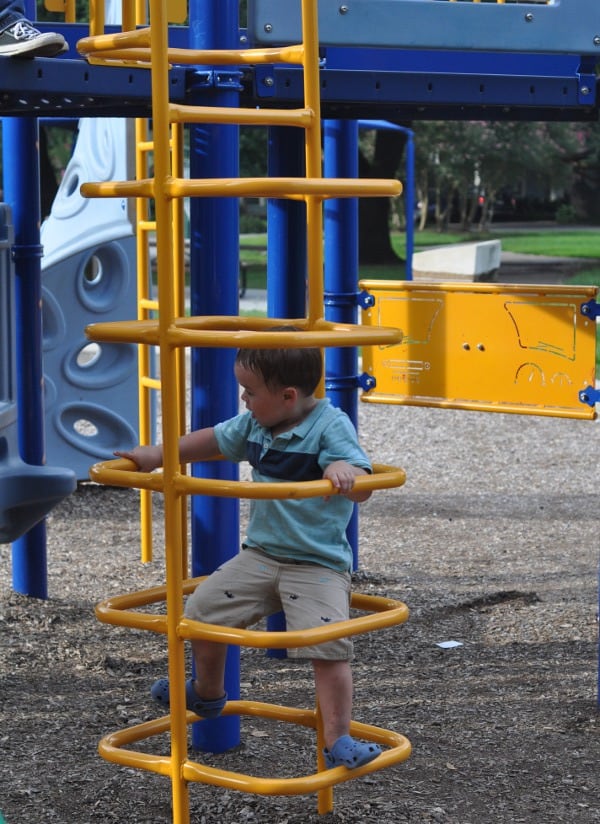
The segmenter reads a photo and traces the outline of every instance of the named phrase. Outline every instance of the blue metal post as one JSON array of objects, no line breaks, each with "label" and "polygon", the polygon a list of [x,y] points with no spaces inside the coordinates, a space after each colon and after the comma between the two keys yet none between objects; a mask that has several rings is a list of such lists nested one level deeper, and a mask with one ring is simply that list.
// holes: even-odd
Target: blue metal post
[{"label": "blue metal post", "polygon": [[413,280],[412,266],[414,250],[414,225],[415,203],[415,156],[414,133],[411,129],[406,129],[407,138],[406,153],[406,177],[403,194],[405,205],[406,235],[405,272],[406,280]]},{"label": "blue metal post", "polygon": [[[3,152],[4,200],[11,206],[15,231],[13,254],[15,264],[17,393],[19,449],[23,461],[33,465],[43,465],[45,461],[41,295],[40,197],[39,190],[38,124],[35,118],[3,118],[2,124]],[[44,599],[48,596],[47,580],[46,526],[43,520],[12,544],[13,586],[16,592]]]},{"label": "blue metal post", "polygon": [[[270,317],[304,317],[306,313],[306,213],[304,202],[279,199],[269,199],[267,206],[268,230],[267,257],[267,312]],[[302,130],[282,127],[269,128],[268,154],[268,176],[304,176],[304,134]]]},{"label": "blue metal post", "polygon": [[[354,296],[357,290],[358,272],[358,203],[356,198],[326,200],[324,209],[325,229],[325,272],[326,316],[328,320],[344,323],[355,323],[358,316]],[[324,125],[324,172],[326,177],[339,177],[354,178],[358,177],[358,130],[356,120],[327,120]],[[327,350],[327,377],[332,378],[335,385],[327,392],[334,405],[344,409],[356,425],[357,419],[357,398],[356,387],[337,385],[335,379],[357,375],[357,354],[355,346]]]},{"label": "blue metal post", "polygon": [[[306,217],[304,202],[270,198],[267,204],[268,241],[267,246],[267,316],[283,318],[306,317]],[[272,126],[269,130],[268,153],[268,176],[303,176],[305,171],[304,133],[298,129]],[[271,631],[286,631],[285,613],[281,612],[267,618],[267,628]],[[283,649],[268,650],[268,656],[274,658],[285,658],[287,654]]]},{"label": "blue metal post", "polygon": [[[239,208],[237,198],[193,198],[190,205],[191,315],[238,315],[239,234]],[[238,391],[233,372],[235,350],[193,349],[192,354],[192,429],[207,427],[238,413]],[[224,561],[236,554],[239,548],[239,505],[237,500],[194,496],[192,500],[192,571],[194,575],[208,574]],[[192,178],[237,177],[239,172],[238,151],[238,126],[199,125],[190,128],[190,174]],[[190,26],[190,48],[200,49],[233,48],[238,46],[238,0],[191,0],[189,8]],[[197,749],[214,752],[223,752],[237,745],[240,739],[240,720],[236,715],[194,723],[192,741]],[[198,81],[191,103],[236,107],[238,103],[237,84],[230,82],[233,73],[206,71],[200,67],[197,72]],[[239,698],[240,662],[239,647],[229,647],[225,688],[231,700]],[[195,476],[237,480],[238,466],[227,462],[194,465],[192,471]]]},{"label": "blue metal post", "polygon": [[[325,202],[324,216],[325,238],[325,267],[324,271],[326,300],[325,316],[327,320],[343,323],[357,323],[357,310],[354,296],[357,292],[358,274],[358,202],[356,198],[344,199],[332,199]],[[324,125],[324,172],[326,177],[339,177],[358,178],[358,128],[356,120],[327,120]],[[333,404],[344,410],[357,426],[357,386],[352,382],[358,371],[357,351],[355,347],[329,348],[326,355],[327,394]],[[353,548],[354,566],[358,566],[358,527],[357,506],[347,529],[348,538]]]},{"label": "blue metal post", "polygon": [[403,190],[406,220],[406,247],[405,276],[406,280],[412,280],[412,261],[414,250],[414,220],[415,198],[415,160],[414,131],[408,128],[382,120],[362,120],[358,122],[361,128],[374,129],[383,129],[399,131],[405,133],[407,138],[405,157],[406,175]]}]

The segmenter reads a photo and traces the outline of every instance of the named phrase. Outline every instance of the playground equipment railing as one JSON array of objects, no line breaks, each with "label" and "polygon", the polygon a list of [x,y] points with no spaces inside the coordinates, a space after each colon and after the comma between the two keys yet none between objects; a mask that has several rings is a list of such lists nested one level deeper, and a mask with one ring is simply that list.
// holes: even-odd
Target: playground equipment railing
[{"label": "playground equipment railing", "polygon": [[[164,456],[163,474],[148,475],[132,472],[115,462],[95,468],[91,475],[102,482],[118,483],[114,474],[120,474],[123,485],[160,491],[164,494],[166,586],[159,596],[167,601],[165,618],[149,621],[167,635],[170,688],[170,715],[165,719],[118,733],[100,746],[106,757],[171,776],[173,819],[178,824],[189,821],[188,782],[192,780],[276,793],[318,792],[320,813],[333,809],[332,785],[407,759],[411,745],[400,735],[352,723],[351,731],[391,747],[370,764],[351,773],[342,768],[326,771],[320,754],[317,773],[304,779],[264,780],[212,771],[188,759],[186,732],[190,717],[185,705],[184,639],[208,635],[220,642],[256,646],[307,646],[318,636],[320,641],[403,622],[409,614],[402,603],[353,598],[356,605],[382,614],[366,622],[357,619],[328,627],[326,637],[319,628],[298,635],[266,633],[267,637],[190,623],[183,618],[183,599],[188,587],[186,549],[182,540],[185,517],[180,501],[185,494],[226,495],[232,497],[303,497],[333,494],[327,481],[304,484],[249,484],[187,477],[181,470],[177,445],[182,431],[181,401],[183,377],[177,364],[183,347],[232,348],[255,347],[388,345],[401,341],[401,330],[327,322],[323,314],[323,201],[328,198],[398,195],[402,186],[395,180],[322,179],[317,0],[302,1],[302,43],[285,48],[228,50],[188,50],[168,48],[166,2],[152,0],[149,28],[83,39],[77,47],[91,61],[148,65],[152,72],[152,104],[155,174],[142,180],[84,184],[82,191],[85,196],[151,198],[155,200],[159,318],[117,323],[95,324],[87,330],[93,340],[129,342],[159,346]],[[173,228],[174,202],[184,197],[235,197],[242,196],[302,199],[306,206],[308,275],[306,317],[291,320],[299,331],[276,331],[287,319],[216,316],[182,318],[174,268],[177,264]],[[184,180],[176,168],[169,148],[172,124],[200,123],[282,125],[304,129],[306,177]],[[300,64],[304,71],[304,107],[292,110],[197,107],[169,103],[169,64],[234,66],[276,62]],[[252,702],[230,701],[225,714],[258,714],[304,724],[317,730],[319,752],[323,744],[319,706],[313,711],[284,709]],[[155,758],[123,751],[120,746],[169,728],[172,754]],[[405,481],[403,471],[380,467],[372,476],[359,478],[356,484],[369,490],[399,486]],[[131,627],[131,621],[146,621],[125,611],[110,617]],[[142,603],[146,595],[125,596],[125,603]]]},{"label": "playground equipment railing", "polygon": [[[156,230],[156,220],[152,218],[149,207],[150,201],[146,198],[136,198],[137,278],[138,320],[148,319],[159,312],[159,300],[153,295],[150,257],[150,237]],[[138,346],[139,437],[142,444],[150,444],[154,433],[153,394],[160,390],[160,379],[153,374],[153,361],[150,348],[146,346]],[[183,316],[185,309],[184,288],[185,284],[183,200],[177,200],[173,212],[173,257],[174,290],[177,306],[177,315]],[[149,135],[149,124],[146,119],[138,118],[135,123],[136,149],[136,179],[143,179],[149,175],[149,156],[154,150],[154,142]],[[145,563],[152,561],[153,542],[152,537],[152,496],[145,490],[140,490],[141,561]],[[173,166],[180,177],[183,172],[183,125],[172,124],[170,143]],[[180,426],[185,426],[185,403],[184,394],[180,396]],[[180,351],[177,367],[182,377],[185,371],[184,352]],[[181,540],[184,546],[187,539],[187,530],[183,527]],[[179,380],[180,392],[184,393],[185,381]],[[182,499],[181,505],[185,509],[186,501]]]}]

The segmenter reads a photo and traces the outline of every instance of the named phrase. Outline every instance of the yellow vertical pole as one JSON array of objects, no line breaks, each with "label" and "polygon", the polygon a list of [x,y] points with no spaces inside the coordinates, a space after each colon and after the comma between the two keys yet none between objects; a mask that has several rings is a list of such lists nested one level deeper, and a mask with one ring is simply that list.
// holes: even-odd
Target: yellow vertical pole
[{"label": "yellow vertical pole", "polygon": [[76,22],[76,15],[75,0],[65,0],[65,22],[70,23]]},{"label": "yellow vertical pole", "polygon": [[145,0],[135,0],[135,17],[138,24],[142,25],[147,23],[147,6]]},{"label": "yellow vertical pole", "polygon": [[[306,176],[310,178],[322,177],[319,66],[317,1],[313,0],[302,0],[302,32],[304,63],[304,90],[305,106],[312,110],[314,117],[312,124],[305,131],[305,144]],[[307,317],[311,326],[316,320],[323,317],[323,300],[324,284],[323,261],[323,232],[322,199],[314,195],[306,195],[307,232],[308,298]]]},{"label": "yellow vertical pole", "polygon": [[[323,749],[325,745],[323,730],[323,721],[320,706],[317,700],[316,710],[317,714],[316,734],[317,732],[317,767],[319,772],[324,771],[326,767],[323,753]],[[317,808],[318,814],[323,815],[332,812],[334,807],[334,802],[333,785],[330,785],[317,791]]]},{"label": "yellow vertical pole", "polygon": [[90,0],[89,10],[90,22],[90,35],[94,36],[99,35],[104,33],[105,19],[105,15],[104,0]]},{"label": "yellow vertical pole", "polygon": [[[176,306],[176,314],[179,318],[185,315],[185,272],[184,204],[183,199],[178,198],[173,205],[173,234],[174,238],[173,257],[174,276],[173,284]],[[178,424],[180,433],[186,430],[186,349],[180,348],[176,351],[177,363],[177,384],[179,388],[178,397]],[[184,169],[184,155],[183,124],[172,124],[171,140],[172,148],[173,167],[177,177],[182,178]],[[179,501],[181,508],[181,535],[180,544],[183,576],[187,578],[188,562],[187,533],[187,496],[181,494]],[[180,467],[183,472],[185,467]]]},{"label": "yellow vertical pole", "polygon": [[[138,302],[138,319],[147,318],[147,309],[150,305],[149,284],[148,227],[156,225],[149,218],[148,210],[149,202],[147,198],[136,198],[137,290]],[[151,407],[148,380],[150,372],[150,353],[148,345],[138,345],[138,395],[140,444],[150,444],[152,439],[151,426]],[[150,490],[140,490],[140,512],[141,558],[143,564],[152,561],[152,494]],[[136,155],[136,176],[138,180],[148,178],[148,152],[151,144],[148,139],[148,121],[140,118],[135,123]]]},{"label": "yellow vertical pole", "polygon": [[[322,176],[319,57],[318,24],[318,7],[317,0],[302,0],[302,24],[304,91],[304,103],[314,114],[313,122],[305,131],[306,176],[310,178],[318,178]],[[323,200],[310,194],[306,199],[307,234],[308,288],[308,303],[307,314],[309,326],[324,315]],[[323,814],[333,811],[333,790],[331,785],[318,791],[317,797],[318,813]],[[317,746],[319,770],[324,768],[321,752],[324,746],[323,726],[320,707],[317,700]],[[324,382],[322,379],[318,394],[324,395]]]},{"label": "yellow vertical pole", "polygon": [[136,27],[136,20],[137,22],[135,3],[131,0],[123,0],[122,4],[121,23],[123,31],[133,31]]},{"label": "yellow vertical pole", "polygon": [[178,358],[175,348],[169,343],[168,334],[174,320],[176,307],[173,284],[173,251],[172,202],[165,189],[171,178],[168,65],[167,56],[167,17],[165,0],[156,0],[151,7],[152,100],[154,138],[154,187],[156,218],[159,315],[159,330],[162,410],[163,414],[163,453],[165,533],[167,628],[170,693],[171,738],[171,757],[170,761],[173,813],[173,824],[186,824],[189,820],[189,796],[187,784],[182,775],[182,766],[187,757],[187,734],[184,680],[185,662],[183,640],[179,639],[177,629],[183,613],[183,579],[180,553],[176,551],[182,532],[180,503],[174,482],[180,467],[178,451],[179,431],[179,408],[177,364]]}]

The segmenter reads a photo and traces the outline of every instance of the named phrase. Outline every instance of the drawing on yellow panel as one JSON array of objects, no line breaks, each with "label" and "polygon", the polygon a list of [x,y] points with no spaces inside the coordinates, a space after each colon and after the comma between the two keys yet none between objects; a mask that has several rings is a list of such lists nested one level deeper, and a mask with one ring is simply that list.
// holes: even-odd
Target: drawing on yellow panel
[{"label": "drawing on yellow panel", "polygon": [[376,299],[374,305],[363,312],[363,323],[395,326],[403,330],[403,341],[398,344],[364,348],[363,365],[367,373],[375,378],[375,387],[362,395],[365,402],[423,405],[592,419],[595,415],[594,408],[581,402],[579,393],[595,385],[596,323],[581,312],[581,305],[596,295],[597,287],[567,286],[433,283],[362,281],[360,285]]},{"label": "drawing on yellow panel", "polygon": [[[538,350],[548,352],[574,361],[576,354],[576,339],[578,306],[573,302],[546,302],[542,300],[538,302],[527,302],[507,301],[505,305],[507,311],[514,324],[519,344],[523,349]],[[543,310],[543,327],[540,323],[540,310]]]}]

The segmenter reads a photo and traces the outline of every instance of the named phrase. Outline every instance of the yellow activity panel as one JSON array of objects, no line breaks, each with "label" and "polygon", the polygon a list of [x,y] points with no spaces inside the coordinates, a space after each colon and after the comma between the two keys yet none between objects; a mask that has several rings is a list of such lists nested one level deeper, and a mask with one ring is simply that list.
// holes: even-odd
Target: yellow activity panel
[{"label": "yellow activity panel", "polygon": [[590,419],[595,417],[594,406],[587,401],[595,384],[596,321],[585,312],[598,290],[592,286],[423,283],[399,281],[362,281],[361,286],[374,298],[374,304],[363,312],[363,322],[368,325],[391,325],[403,329],[403,340],[397,344],[364,347],[363,366],[376,385],[361,397],[366,402],[430,406]]}]

